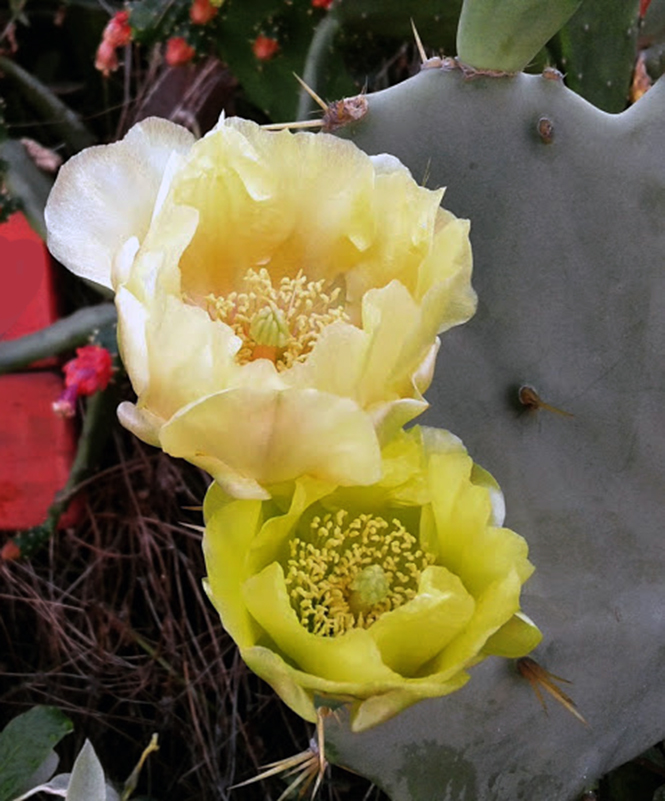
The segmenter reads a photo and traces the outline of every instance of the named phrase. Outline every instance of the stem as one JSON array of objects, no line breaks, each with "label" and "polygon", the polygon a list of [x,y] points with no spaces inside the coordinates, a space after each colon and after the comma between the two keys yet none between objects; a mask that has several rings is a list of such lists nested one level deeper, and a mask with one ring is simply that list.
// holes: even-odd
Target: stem
[{"label": "stem", "polygon": [[33,108],[42,114],[45,121],[52,125],[53,129],[67,144],[75,152],[94,144],[94,138],[87,128],[73,111],[51,92],[48,88],[32,75],[10,59],[0,55],[0,71],[18,85],[23,95]]},{"label": "stem", "polygon": [[[339,21],[332,13],[328,13],[321,21],[317,27],[313,36],[306,58],[303,77],[305,83],[316,92],[320,93],[319,89],[323,81],[323,75],[327,61],[331,52],[334,38],[341,25]],[[296,116],[296,120],[305,120],[314,107],[313,100],[305,90],[301,88]]]},{"label": "stem", "polygon": [[40,359],[71,350],[86,343],[93,330],[112,324],[117,318],[115,307],[112,303],[104,303],[82,309],[33,334],[14,340],[0,342],[0,374],[16,371]]}]

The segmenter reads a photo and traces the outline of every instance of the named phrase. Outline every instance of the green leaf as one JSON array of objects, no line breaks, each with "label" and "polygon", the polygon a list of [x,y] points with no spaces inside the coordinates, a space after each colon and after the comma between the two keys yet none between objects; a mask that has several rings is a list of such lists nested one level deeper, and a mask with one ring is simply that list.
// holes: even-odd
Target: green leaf
[{"label": "green leaf", "polygon": [[55,745],[73,729],[73,724],[63,713],[54,707],[37,706],[12,720],[0,734],[0,801],[9,801],[26,789],[26,783],[35,773],[49,756]]},{"label": "green leaf", "polygon": [[457,35],[458,58],[464,63],[478,70],[516,72],[523,70],[549,40],[566,22],[580,5],[581,0],[464,0]]}]

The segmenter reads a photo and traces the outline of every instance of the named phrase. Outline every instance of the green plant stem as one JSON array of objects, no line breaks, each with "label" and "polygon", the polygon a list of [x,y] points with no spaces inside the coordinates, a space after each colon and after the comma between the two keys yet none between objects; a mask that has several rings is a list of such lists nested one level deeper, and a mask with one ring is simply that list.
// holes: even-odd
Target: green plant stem
[{"label": "green plant stem", "polygon": [[25,98],[35,110],[39,112],[52,126],[54,131],[63,139],[71,150],[77,152],[95,143],[94,137],[76,114],[52,93],[48,88],[32,75],[10,59],[0,55],[0,71],[17,85]]},{"label": "green plant stem", "polygon": [[[306,57],[303,79],[308,86],[317,93],[321,85],[326,63],[331,53],[333,41],[342,23],[330,12],[317,26]],[[296,119],[299,121],[309,119],[309,113],[314,109],[314,102],[306,90],[300,89]]]},{"label": "green plant stem", "polygon": [[113,323],[118,318],[113,303],[103,303],[78,310],[71,315],[56,322],[50,326],[35,333],[13,340],[0,343],[0,374],[11,372],[21,369],[40,359],[65,352],[85,344],[93,331]]}]

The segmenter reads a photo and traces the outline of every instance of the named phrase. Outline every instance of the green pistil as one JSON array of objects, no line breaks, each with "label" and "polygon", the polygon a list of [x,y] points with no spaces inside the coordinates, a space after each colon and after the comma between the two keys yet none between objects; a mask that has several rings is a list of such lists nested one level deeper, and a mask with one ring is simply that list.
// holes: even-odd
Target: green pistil
[{"label": "green pistil", "polygon": [[350,608],[355,613],[366,613],[374,606],[385,600],[390,592],[390,582],[384,570],[380,565],[374,564],[362,569],[349,585],[352,592],[349,599]]},{"label": "green pistil", "polygon": [[302,625],[312,633],[325,636],[336,636],[356,627],[367,628],[386,612],[396,609],[415,597],[422,572],[435,558],[419,549],[417,539],[407,531],[397,518],[389,523],[379,516],[361,515],[346,524],[347,512],[341,509],[336,514],[312,519],[308,538],[294,538],[290,543],[290,557],[287,562],[285,580],[291,603]]}]

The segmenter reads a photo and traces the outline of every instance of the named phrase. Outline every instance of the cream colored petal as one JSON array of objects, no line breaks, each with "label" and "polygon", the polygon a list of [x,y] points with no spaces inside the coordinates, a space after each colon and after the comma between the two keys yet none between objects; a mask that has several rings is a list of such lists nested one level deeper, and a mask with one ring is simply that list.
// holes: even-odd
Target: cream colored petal
[{"label": "cream colored petal", "polygon": [[383,287],[392,280],[398,280],[414,295],[416,290],[420,265],[430,252],[443,191],[431,191],[418,186],[405,168],[376,174],[372,203],[372,212],[375,222],[374,237],[370,247],[363,253],[362,261],[347,275],[348,295],[352,302],[359,302],[365,292],[372,287]]},{"label": "cream colored petal", "polygon": [[296,387],[313,387],[321,391],[345,397],[356,398],[358,386],[362,378],[371,337],[364,331],[351,324],[340,322],[335,322],[324,329],[305,362],[296,364],[284,375],[290,385]]},{"label": "cream colored petal", "polygon": [[140,396],[148,386],[150,378],[149,356],[146,337],[146,327],[149,317],[148,309],[130,292],[121,286],[116,295],[115,301],[118,314],[117,335],[120,354],[125,368],[129,376],[136,394]]},{"label": "cream colored petal", "polygon": [[198,225],[199,215],[197,210],[189,207],[167,204],[150,228],[128,276],[126,286],[148,305],[158,292],[181,296],[181,274],[179,264],[182,255],[190,243]]},{"label": "cream colored petal", "polygon": [[129,238],[121,247],[117,252],[112,263],[111,282],[113,286],[117,288],[126,283],[129,278],[134,262],[140,246],[138,238],[134,236]]},{"label": "cream colored petal", "polygon": [[170,418],[184,407],[227,387],[238,370],[234,357],[238,342],[230,328],[222,323],[212,320],[203,309],[186,304],[174,296],[157,293],[150,309],[150,318],[146,325],[146,337],[150,380],[141,397],[141,403],[166,419]]},{"label": "cream colored petal", "polygon": [[235,498],[245,500],[267,500],[271,497],[269,492],[264,488],[253,478],[239,473],[219,459],[211,456],[195,454],[184,457],[189,461],[209,473],[216,482],[230,495]]},{"label": "cream colored petal", "polygon": [[331,136],[266,132],[253,123],[233,119],[227,121],[213,134],[198,142],[173,184],[173,202],[197,207],[201,214],[200,226],[182,261],[184,288],[192,296],[201,297],[210,292],[225,296],[250,267],[268,265],[274,282],[286,275],[294,276],[301,268],[311,281],[323,277],[332,278],[352,267],[375,236],[375,223],[372,209],[373,171],[369,158],[352,144]]},{"label": "cream colored petal", "polygon": [[139,409],[135,404],[128,402],[122,402],[119,406],[117,410],[118,419],[122,425],[140,439],[145,442],[156,447],[160,447],[159,436],[159,432],[164,422],[162,419],[143,409]]},{"label": "cream colored petal", "polygon": [[410,341],[413,332],[418,329],[420,322],[420,311],[404,285],[397,281],[392,281],[381,289],[370,289],[364,296],[362,309],[363,327],[370,337],[356,397],[363,408],[378,402],[395,399],[400,396],[396,384],[404,384],[404,375],[413,375],[429,350],[432,340],[422,342],[420,358],[416,361],[406,362],[402,353],[405,340]]},{"label": "cream colored petal", "polygon": [[411,177],[411,173],[408,169],[398,158],[391,154],[385,153],[374,155],[369,157],[377,174],[388,174],[388,173],[404,171],[407,175]]},{"label": "cream colored petal", "polygon": [[166,165],[173,151],[187,152],[194,141],[192,134],[182,127],[161,119],[152,118],[135,125],[121,142],[90,148],[74,156],[61,169],[46,206],[45,213],[48,235],[48,245],[53,255],[74,273],[110,288],[113,259],[126,240],[135,235],[141,241],[148,229]]},{"label": "cream colored petal", "polygon": [[214,457],[241,475],[254,478],[263,485],[290,480],[304,474],[339,484],[370,484],[380,477],[380,451],[370,419],[351,401],[311,390],[265,391],[259,388],[238,388],[217,393],[183,409],[174,416],[161,432],[161,445],[168,453],[185,458]]},{"label": "cream colored petal", "polygon": [[379,440],[382,446],[391,441],[404,426],[426,411],[429,406],[428,401],[411,398],[404,398],[384,403],[379,403],[369,407],[367,411],[371,418]]},{"label": "cream colored petal", "polygon": [[436,232],[430,253],[421,265],[418,274],[418,284],[413,295],[421,301],[426,323],[436,333],[441,333],[456,325],[466,322],[475,312],[477,304],[477,297],[470,283],[472,270],[472,257],[469,236],[469,221],[456,219],[450,212],[440,209],[438,214]]}]

